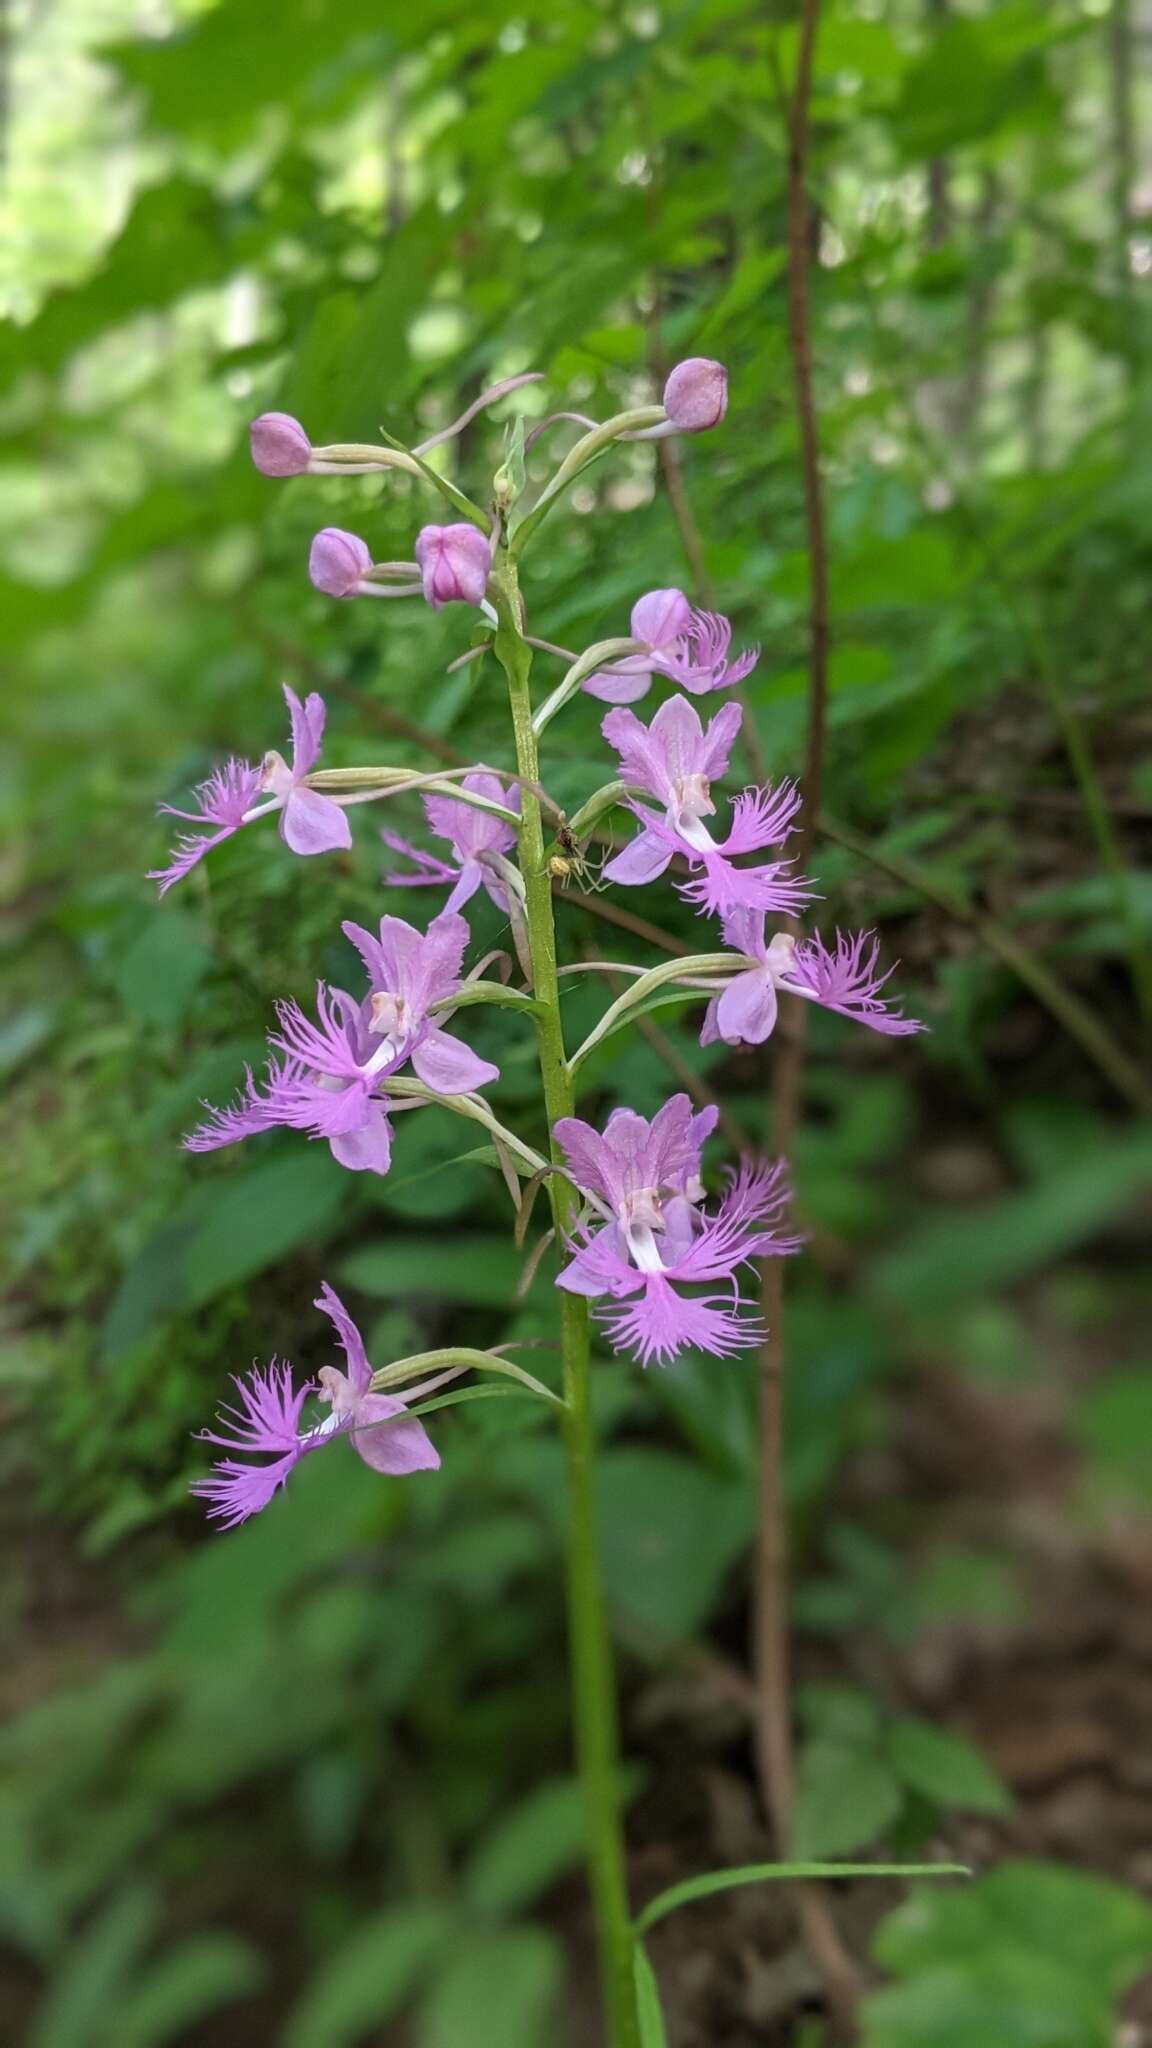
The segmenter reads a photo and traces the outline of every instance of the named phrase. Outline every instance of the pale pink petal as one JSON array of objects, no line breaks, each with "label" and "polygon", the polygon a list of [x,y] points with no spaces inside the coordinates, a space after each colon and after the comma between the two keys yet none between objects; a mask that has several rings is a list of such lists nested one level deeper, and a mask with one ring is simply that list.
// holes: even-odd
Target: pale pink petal
[{"label": "pale pink petal", "polygon": [[710,721],[705,732],[699,757],[695,764],[697,770],[709,780],[718,779],[727,772],[731,747],[741,728],[743,713],[739,703],[729,702],[723,706]]},{"label": "pale pink petal", "polygon": [[350,1432],[351,1445],[374,1471],[394,1476],[403,1476],[417,1471],[439,1469],[441,1461],[419,1418],[407,1416],[403,1400],[380,1393],[364,1393],[355,1402]]},{"label": "pale pink petal", "polygon": [[335,1291],[325,1281],[313,1305],[328,1317],[334,1328],[348,1364],[348,1381],[356,1393],[367,1392],[372,1376],[372,1369],[367,1357],[360,1332]]},{"label": "pale pink petal", "polygon": [[692,607],[684,594],[674,587],[649,592],[637,602],[631,613],[631,637],[654,649],[671,645],[687,630],[692,618]]},{"label": "pale pink petal", "polygon": [[776,992],[771,976],[761,969],[754,969],[734,977],[719,996],[717,1006],[717,1023],[720,1037],[729,1044],[761,1044],[769,1037],[775,1025],[778,1007]]},{"label": "pale pink petal", "polygon": [[673,856],[673,847],[665,844],[647,829],[643,829],[632,842],[609,862],[602,871],[604,880],[628,886],[638,886],[653,881],[665,872]]},{"label": "pale pink petal", "polygon": [[385,1175],[390,1168],[391,1128],[381,1105],[373,1103],[365,1120],[356,1130],[329,1138],[331,1152],[340,1165],[351,1171],[367,1171]]},{"label": "pale pink petal", "polygon": [[349,849],[352,844],[352,835],[346,812],[330,798],[315,791],[297,787],[288,796],[281,813],[280,833],[286,844],[298,855],[309,856],[328,851]]},{"label": "pale pink petal", "polygon": [[319,693],[310,693],[303,704],[288,685],[283,685],[283,692],[289,710],[293,752],[292,771],[294,779],[300,779],[311,771],[320,753],[326,719],[326,707]]},{"label": "pale pink petal", "polygon": [[442,1095],[467,1094],[499,1078],[499,1068],[482,1059],[463,1043],[447,1032],[434,1030],[423,1039],[411,1056],[411,1064],[422,1084]]},{"label": "pale pink petal", "polygon": [[603,701],[618,705],[626,705],[642,699],[649,690],[652,678],[651,671],[646,667],[636,671],[625,671],[622,667],[618,670],[599,670],[585,680],[582,687],[585,692]]}]

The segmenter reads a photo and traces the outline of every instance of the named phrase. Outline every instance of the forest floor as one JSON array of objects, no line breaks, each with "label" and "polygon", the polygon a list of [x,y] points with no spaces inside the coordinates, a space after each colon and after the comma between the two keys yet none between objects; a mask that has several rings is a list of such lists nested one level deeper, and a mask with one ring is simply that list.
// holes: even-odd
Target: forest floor
[{"label": "forest floor", "polygon": [[[892,1710],[919,1714],[974,1741],[995,1765],[1014,1799],[1006,1819],[952,1820],[928,1846],[928,1856],[986,1871],[1008,1857],[1053,1859],[1152,1891],[1152,1762],[1146,1740],[1152,1716],[1152,1518],[1083,1514],[1081,1459],[1067,1431],[1068,1400],[1092,1374],[1092,1357],[1076,1357],[1066,1345],[1043,1389],[983,1391],[946,1374],[928,1373],[907,1388],[894,1441],[859,1460],[846,1476],[844,1504],[864,1513],[887,1498],[919,1509],[932,1545],[976,1546],[1012,1564],[1021,1598],[1013,1611],[994,1618],[940,1621],[903,1644],[871,1626],[840,1638],[833,1653],[799,1637],[796,1678],[860,1683]],[[770,1857],[752,1770],[746,1703],[720,1670],[642,1689],[633,1704],[632,1749],[647,1748],[654,1776],[633,1826],[643,1841],[634,1861],[634,1884],[641,1899],[696,1871]],[[653,1931],[650,1948],[671,2020],[673,2048],[791,2048],[800,2016],[824,2009],[820,1981],[799,1940],[788,1903],[777,1889],[751,1887],[699,1904]],[[857,1960],[866,1961],[871,1930],[899,1896],[894,1886],[838,1885],[831,1901],[841,1933]],[[1116,2048],[1152,2048],[1152,1970],[1127,1998]]]}]

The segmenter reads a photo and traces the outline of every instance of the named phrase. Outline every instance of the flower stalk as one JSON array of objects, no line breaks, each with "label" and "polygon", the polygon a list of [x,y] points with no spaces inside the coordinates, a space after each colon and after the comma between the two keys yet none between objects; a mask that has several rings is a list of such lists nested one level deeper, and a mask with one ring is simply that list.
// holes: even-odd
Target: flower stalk
[{"label": "flower stalk", "polygon": [[[591,1408],[589,1311],[583,1297],[561,1294],[561,1340],[568,1506],[566,1582],[574,1739],[586,1810],[588,1867],[596,1922],[602,1989],[610,2048],[641,2048],[633,1980],[633,1947],[619,1806],[619,1749],[614,1665],[603,1599],[594,1489],[594,1443]],[[537,1006],[536,1028],[541,1079],[550,1130],[574,1109],[574,1088],[566,1057],[560,1007],[552,890],[546,867],[544,827],[538,795],[539,769],[529,686],[532,651],[524,637],[516,562],[505,550],[497,559],[491,585],[498,621],[494,651],[507,679],[521,797],[520,861],[525,891],[525,919]],[[547,1181],[555,1231],[562,1238],[575,1221],[576,1200],[567,1178],[556,1172]],[[552,1159],[561,1164],[561,1154],[553,1138]]]}]

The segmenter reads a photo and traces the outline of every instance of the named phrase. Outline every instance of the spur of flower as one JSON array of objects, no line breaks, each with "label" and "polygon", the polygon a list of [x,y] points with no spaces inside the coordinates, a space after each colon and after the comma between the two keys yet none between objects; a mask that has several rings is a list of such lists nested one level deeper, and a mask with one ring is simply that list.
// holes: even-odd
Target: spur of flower
[{"label": "spur of flower", "polygon": [[701,1148],[716,1123],[715,1109],[693,1113],[688,1095],[672,1097],[651,1121],[628,1109],[614,1110],[601,1133],[578,1117],[560,1119],[554,1128],[572,1179],[597,1222],[579,1222],[568,1243],[573,1256],[556,1283],[570,1292],[627,1306],[598,1312],[615,1350],[635,1356],[641,1364],[664,1363],[690,1347],[723,1357],[758,1343],[764,1332],[736,1276],[756,1258],[795,1251],[799,1241],[776,1230],[789,1198],[782,1165],[745,1161],[712,1211],[702,1206]]},{"label": "spur of flower", "polygon": [[741,906],[782,915],[793,914],[812,898],[812,886],[791,876],[789,861],[742,868],[735,866],[736,857],[780,845],[792,831],[801,803],[795,785],[784,781],[777,789],[749,789],[734,799],[727,837],[715,841],[703,820],[716,814],[710,783],[728,770],[730,749],[743,721],[740,705],[729,703],[703,728],[695,708],[680,695],[663,703],[647,727],[632,711],[618,708],[604,718],[601,731],[619,755],[623,780],[656,798],[664,807],[660,814],[635,801],[629,805],[642,825],[639,835],[603,869],[604,880],[630,885],[647,884],[663,874],[677,853],[687,860],[693,878],[678,887],[685,899],[708,914],[725,913]]},{"label": "spur of flower", "polygon": [[878,971],[879,944],[872,932],[848,936],[837,932],[833,951],[817,936],[799,940],[785,932],[766,938],[764,912],[738,908],[723,919],[722,929],[727,945],[747,959],[747,966],[737,971],[708,1005],[700,1043],[705,1045],[721,1040],[730,1044],[760,1044],[769,1037],[776,1023],[778,991],[800,996],[887,1035],[908,1035],[926,1028],[919,1020],[907,1018],[880,994],[893,970]]},{"label": "spur of flower", "polygon": [[610,703],[629,704],[646,696],[655,674],[665,677],[697,696],[735,685],[751,673],[759,658],[759,648],[748,648],[730,663],[731,625],[723,615],[693,608],[683,593],[671,587],[648,593],[633,607],[630,620],[630,638],[641,643],[644,651],[626,656],[587,678],[582,687],[590,694]]},{"label": "spur of flower", "polygon": [[[347,1372],[325,1365],[312,1382],[294,1388],[291,1365],[272,1360],[267,1368],[234,1378],[238,1400],[220,1411],[215,1429],[203,1431],[200,1438],[232,1454],[216,1462],[207,1476],[192,1483],[191,1492],[207,1501],[209,1515],[227,1529],[238,1525],[265,1508],[304,1456],[343,1437],[371,1469],[394,1477],[439,1468],[440,1459],[420,1420],[408,1414],[408,1404],[433,1391],[451,1373],[407,1390],[407,1401],[372,1389],[372,1371],[360,1333],[336,1293],[325,1283],[314,1305],[329,1318],[345,1356]],[[313,1392],[331,1412],[311,1427],[301,1427],[302,1410]]]},{"label": "spur of flower", "polygon": [[422,933],[399,918],[383,917],[378,938],[351,922],[343,928],[365,963],[371,988],[361,1000],[340,989],[318,984],[315,1023],[291,1000],[276,1005],[280,1030],[269,1037],[270,1056],[261,1082],[248,1071],[244,1092],[236,1105],[212,1110],[209,1119],[184,1141],[188,1150],[206,1152],[281,1125],[327,1140],[337,1161],[350,1170],[387,1174],[392,1157],[388,1080],[409,1062],[419,1080],[436,1094],[467,1094],[498,1078],[500,1070],[441,1027],[433,1008],[451,998],[461,986],[461,964],[470,933],[465,919],[445,911]]},{"label": "spur of flower", "polygon": [[293,852],[305,856],[352,846],[348,816],[336,800],[304,786],[319,757],[326,717],[324,700],[313,692],[302,702],[286,684],[282,687],[290,715],[292,759],[290,765],[277,750],[269,751],[260,767],[233,757],[196,788],[199,810],[187,811],[161,804],[160,812],[186,821],[193,829],[179,834],[167,867],[149,874],[158,884],[162,896],[213,847],[259,817],[279,811],[281,837]]},{"label": "spur of flower", "polygon": [[[380,836],[387,847],[415,864],[418,873],[386,872],[383,878],[385,885],[403,887],[451,885],[446,911],[458,911],[482,887],[501,911],[508,912],[508,900],[501,862],[516,846],[516,832],[505,821],[472,805],[447,796],[429,795],[423,800],[427,822],[434,835],[448,842],[456,859],[454,865],[417,848],[398,835],[382,829]],[[479,768],[462,777],[461,788],[518,813],[521,807],[518,785],[506,785],[493,772]]]}]

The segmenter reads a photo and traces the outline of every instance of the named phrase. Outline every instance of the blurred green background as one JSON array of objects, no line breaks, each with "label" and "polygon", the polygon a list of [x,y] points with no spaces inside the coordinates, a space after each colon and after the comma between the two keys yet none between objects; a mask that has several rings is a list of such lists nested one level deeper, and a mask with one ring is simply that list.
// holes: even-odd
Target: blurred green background
[{"label": "blurred green background", "polygon": [[[9,1308],[0,1359],[4,1651],[0,1676],[0,2034],[41,2048],[284,2047],[582,2048],[596,2037],[565,1720],[554,1441],[531,1405],[478,1404],[440,1419],[441,1478],[390,1488],[348,1457],[309,1461],[257,1525],[211,1536],[186,1488],[227,1373],[276,1353],[314,1369],[326,1340],[310,1301],[325,1276],[346,1294],[378,1361],[432,1341],[548,1334],[548,1271],[519,1305],[505,1194],[484,1164],[435,1168],[462,1148],[447,1116],[402,1120],[392,1177],[369,1185],[290,1133],[195,1161],[178,1147],[201,1098],[226,1099],[282,996],[348,969],[339,919],[430,911],[439,898],[382,891],[372,812],[347,859],[293,862],[270,831],[242,834],[159,908],[144,876],[169,843],[153,814],[226,754],[282,745],[281,679],[328,695],[328,763],[429,758],[509,758],[495,670],[446,671],[470,629],[461,611],[329,602],[303,573],[312,531],[335,523],[401,558],[433,506],[403,478],[269,482],[248,466],[245,422],[269,406],[299,414],[316,441],[434,432],[492,379],[539,368],[548,382],[473,424],[450,459],[481,496],[512,404],[604,414],[646,397],[679,356],[718,355],[732,371],[726,427],[680,446],[681,480],[703,551],[691,565],[651,446],[601,465],[548,527],[527,573],[534,628],[565,646],[619,633],[644,589],[681,582],[764,648],[748,692],[773,774],[797,769],[804,726],[806,557],[785,328],[784,119],[797,30],[788,6],[429,0],[57,0],[13,14],[0,223],[5,1013]],[[828,0],[813,94],[813,321],[833,566],[828,821],[817,843],[825,928],[876,923],[926,1038],[892,1043],[816,1014],[795,1175],[811,1248],[790,1274],[788,1476],[794,1519],[802,1845],[813,1854],[958,1856],[977,1878],[909,1899],[882,1885],[837,1894],[843,1934],[867,1969],[866,2048],[1139,2048],[1152,2038],[1152,1781],[1146,1743],[1152,1680],[1152,1370],[1146,1254],[1152,1131],[1139,1073],[1152,945],[1148,277],[1152,269],[1152,97],[1147,10],[1128,0]],[[697,1870],[766,1855],[742,1686],[753,1504],[755,1362],[598,1370],[607,1573],[624,1666],[635,1897]],[[753,1890],[692,1909],[652,1939],[674,2048],[821,2048],[821,1991],[780,1900]],[[691,1009],[662,1024],[671,1056],[719,1091],[752,1137],[765,1135],[771,1057],[699,1048]],[[655,1105],[673,1086],[662,1051],[634,1037],[587,1065],[585,1113]],[[492,1099],[511,1122],[532,1121],[532,1047],[515,1017],[468,1033],[504,1070]],[[568,808],[602,778],[597,707],[581,700],[545,772]],[[568,956],[654,957],[573,890],[558,912]],[[682,905],[660,886],[625,905],[683,936]],[[506,943],[495,908],[477,898],[477,942]],[[537,486],[570,428],[534,451]]]}]

